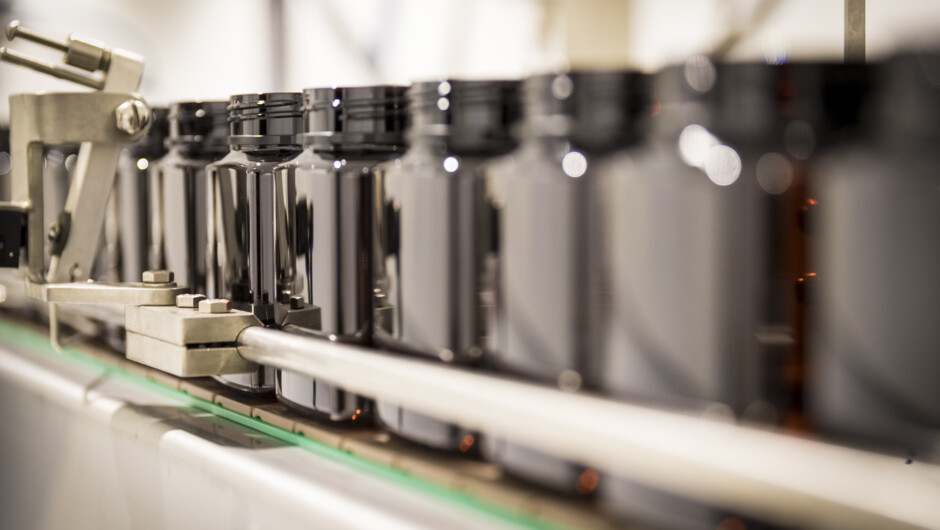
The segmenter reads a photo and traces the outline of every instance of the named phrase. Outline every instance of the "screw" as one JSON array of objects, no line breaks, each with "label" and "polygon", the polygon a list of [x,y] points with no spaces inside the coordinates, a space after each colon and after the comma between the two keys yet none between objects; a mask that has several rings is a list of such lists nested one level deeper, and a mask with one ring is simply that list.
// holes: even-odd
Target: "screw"
[{"label": "screw", "polygon": [[305,305],[304,297],[297,295],[290,297],[290,309],[295,310],[304,309]]},{"label": "screw", "polygon": [[197,308],[200,302],[207,299],[205,295],[197,294],[181,294],[176,296],[176,306],[179,308]]},{"label": "screw", "polygon": [[150,109],[146,104],[139,100],[132,99],[125,101],[115,109],[116,123],[117,128],[129,135],[134,135],[140,132],[149,126],[152,117]]},{"label": "screw", "polygon": [[199,302],[198,307],[199,312],[216,314],[227,313],[231,311],[231,302],[226,299],[206,299]]},{"label": "screw", "polygon": [[55,223],[50,226],[49,231],[47,235],[49,241],[54,242],[58,239],[61,232],[61,226],[57,223]]},{"label": "screw", "polygon": [[160,284],[169,283],[174,281],[174,276],[173,272],[164,270],[149,270],[143,272],[142,278],[142,282],[146,284]]}]

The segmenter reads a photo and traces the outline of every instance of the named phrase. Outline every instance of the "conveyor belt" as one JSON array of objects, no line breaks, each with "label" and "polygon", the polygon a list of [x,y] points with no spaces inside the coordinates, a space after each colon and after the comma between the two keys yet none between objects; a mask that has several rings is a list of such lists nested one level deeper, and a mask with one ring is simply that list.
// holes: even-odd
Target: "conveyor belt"
[{"label": "conveyor belt", "polygon": [[107,371],[108,376],[122,379],[156,392],[187,407],[210,413],[278,440],[342,464],[383,478],[403,487],[420,491],[445,503],[451,503],[481,511],[516,526],[531,528],[573,527],[580,528],[612,528],[613,524],[596,513],[588,500],[560,497],[526,485],[504,475],[497,466],[470,457],[435,452],[397,438],[368,425],[338,425],[314,422],[287,409],[272,397],[254,396],[238,393],[209,378],[181,379],[129,361],[112,349],[96,343],[87,343],[67,348],[61,355],[54,352],[44,331],[34,323],[4,316],[0,320],[0,343],[7,343],[42,356],[60,359],[66,363]]}]

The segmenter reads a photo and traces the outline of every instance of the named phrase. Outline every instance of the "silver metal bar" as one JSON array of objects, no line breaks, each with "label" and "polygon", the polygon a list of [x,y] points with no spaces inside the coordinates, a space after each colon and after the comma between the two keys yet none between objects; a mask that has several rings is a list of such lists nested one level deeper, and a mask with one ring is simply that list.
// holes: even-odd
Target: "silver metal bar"
[{"label": "silver metal bar", "polygon": [[57,283],[86,280],[91,277],[91,269],[98,250],[100,235],[103,229],[108,199],[114,186],[118,159],[123,145],[119,143],[106,144],[90,142],[82,142],[66,202],[64,211],[71,215],[71,227],[70,234],[60,255],[52,255],[46,281]]},{"label": "silver metal bar", "polygon": [[25,54],[4,47],[0,47],[0,60],[19,65],[24,66],[33,70],[50,75],[57,78],[73,82],[97,90],[102,90],[105,84],[104,80],[81,74],[69,68],[35,59]]},{"label": "silver metal bar", "polygon": [[6,29],[6,35],[8,40],[13,40],[17,38],[21,38],[43,46],[64,52],[68,52],[68,44],[57,41],[41,35],[29,29],[22,27],[19,20],[13,20],[8,25]]},{"label": "silver metal bar", "polygon": [[865,62],[866,50],[866,23],[865,19],[866,7],[866,0],[845,0],[844,37],[844,61],[861,63]]},{"label": "silver metal bar", "polygon": [[119,304],[148,306],[174,306],[177,295],[187,293],[189,288],[179,287],[174,283],[151,285],[128,283],[117,284],[72,282],[55,284],[49,283],[40,285],[43,301],[55,303]]},{"label": "silver metal bar", "polygon": [[298,328],[272,329],[252,326],[239,334],[238,351],[246,360],[330,381],[347,389],[486,433],[516,440],[538,450],[583,463],[651,486],[788,525],[810,527],[881,528],[888,527],[933,527],[940,518],[940,467],[929,465],[904,465],[904,460],[770,432],[625,404],[580,393],[566,393],[559,390],[410,357],[315,338]]}]

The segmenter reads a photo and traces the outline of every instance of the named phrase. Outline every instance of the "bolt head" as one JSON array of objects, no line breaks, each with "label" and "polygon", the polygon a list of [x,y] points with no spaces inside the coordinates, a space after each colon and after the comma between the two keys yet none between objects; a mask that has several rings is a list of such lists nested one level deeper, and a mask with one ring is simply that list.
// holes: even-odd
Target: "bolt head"
[{"label": "bolt head", "polygon": [[115,111],[116,123],[117,128],[129,135],[135,135],[149,126],[152,119],[151,109],[143,102],[136,99],[129,99],[118,106]]},{"label": "bolt head", "polygon": [[206,296],[199,294],[181,294],[176,296],[176,306],[180,308],[198,308],[199,303],[204,300],[206,300]]},{"label": "bolt head", "polygon": [[198,307],[199,312],[204,313],[211,313],[216,314],[223,313],[227,313],[231,311],[231,302],[226,299],[206,299],[199,302]]},{"label": "bolt head", "polygon": [[295,310],[303,309],[305,306],[305,302],[303,297],[298,295],[294,295],[296,296],[291,296],[290,301],[290,309]]},{"label": "bolt head", "polygon": [[173,272],[164,270],[149,270],[143,272],[142,278],[142,282],[146,284],[159,284],[174,282],[174,276]]}]

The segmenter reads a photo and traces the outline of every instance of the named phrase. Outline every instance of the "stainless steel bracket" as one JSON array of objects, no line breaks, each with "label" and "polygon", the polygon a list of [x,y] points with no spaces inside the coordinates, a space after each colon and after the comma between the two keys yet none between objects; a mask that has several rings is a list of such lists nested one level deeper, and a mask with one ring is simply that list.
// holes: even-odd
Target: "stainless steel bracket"
[{"label": "stainless steel bracket", "polygon": [[195,307],[157,306],[127,306],[125,310],[125,328],[127,332],[127,358],[159,370],[181,377],[194,377],[248,372],[258,367],[255,363],[246,360],[239,356],[235,345],[238,335],[248,327],[261,325],[260,321],[250,312],[231,310],[219,313],[204,312]]},{"label": "stainless steel bracket", "polygon": [[[20,38],[64,52],[65,66],[51,65],[6,48],[0,48],[0,59],[94,88],[101,92],[80,93],[18,94],[10,97],[12,176],[12,203],[27,210],[25,246],[27,278],[34,283],[60,283],[87,279],[96,253],[107,203],[113,185],[118,158],[124,145],[140,138],[147,132],[151,119],[151,112],[145,101],[133,93],[139,85],[143,69],[143,58],[133,53],[107,47],[100,43],[72,35],[64,43],[42,36],[20,26],[19,21],[12,21],[6,32],[8,39]],[[43,225],[42,149],[45,144],[82,144],[61,222],[55,225],[49,235],[53,242],[53,251],[48,270],[44,268],[43,242],[45,235]],[[80,70],[103,73],[97,77],[84,74]]]},{"label": "stainless steel bracket", "polygon": [[187,293],[188,289],[178,286],[172,279],[172,274],[166,273],[166,281],[120,284],[99,283],[91,281],[56,284],[38,283],[26,279],[26,293],[28,297],[49,303],[49,317],[50,337],[53,347],[60,352],[63,347],[63,341],[60,336],[59,304],[117,304],[129,306],[159,306],[174,305],[179,295]]}]

